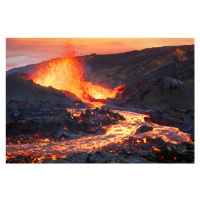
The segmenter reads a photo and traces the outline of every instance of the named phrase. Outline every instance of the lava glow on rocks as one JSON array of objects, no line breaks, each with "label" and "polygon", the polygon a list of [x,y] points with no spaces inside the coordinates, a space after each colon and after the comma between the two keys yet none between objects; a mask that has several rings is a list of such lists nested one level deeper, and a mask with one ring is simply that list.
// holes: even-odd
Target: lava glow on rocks
[{"label": "lava glow on rocks", "polygon": [[[148,122],[145,122],[144,118],[149,116],[146,115],[132,112],[115,110],[115,111],[124,116],[127,119],[118,123],[120,124],[111,125],[108,127],[106,133],[102,135],[90,136],[85,136],[80,138],[62,142],[46,142],[35,144],[22,144],[6,145],[6,159],[15,158],[20,155],[21,156],[32,156],[32,162],[36,162],[34,159],[38,162],[42,162],[46,158],[53,160],[66,157],[69,155],[80,152],[94,152],[104,147],[112,144],[123,143],[124,140],[130,137],[135,137],[139,141],[135,140],[139,143],[143,140],[146,144],[146,137],[155,138],[160,138],[169,143],[173,144],[177,144],[183,142],[193,143],[190,138],[189,134],[182,132],[177,128],[159,125]],[[135,134],[137,130],[140,126],[145,124],[153,127],[154,130],[138,134]],[[156,147],[152,146],[152,150],[159,151]]]}]

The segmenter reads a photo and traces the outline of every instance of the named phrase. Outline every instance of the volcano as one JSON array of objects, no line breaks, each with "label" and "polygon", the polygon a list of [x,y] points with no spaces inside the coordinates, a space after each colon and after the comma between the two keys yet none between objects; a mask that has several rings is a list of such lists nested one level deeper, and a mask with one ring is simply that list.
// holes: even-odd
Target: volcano
[{"label": "volcano", "polygon": [[183,46],[177,46],[153,48],[117,54],[103,55],[93,54],[79,57],[59,58],[10,70],[6,74],[6,142],[6,163],[12,163],[20,162],[25,163],[50,163],[75,163],[107,163],[114,162],[141,163],[186,162],[190,163],[194,162],[194,45],[187,45]]}]

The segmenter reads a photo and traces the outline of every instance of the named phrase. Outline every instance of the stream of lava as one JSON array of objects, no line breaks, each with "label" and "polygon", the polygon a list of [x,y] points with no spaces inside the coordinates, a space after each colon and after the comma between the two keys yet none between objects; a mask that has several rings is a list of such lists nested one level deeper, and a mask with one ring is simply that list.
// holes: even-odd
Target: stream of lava
[{"label": "stream of lava", "polygon": [[[158,138],[162,138],[166,142],[176,144],[183,142],[193,143],[190,138],[189,134],[182,132],[177,128],[165,126],[160,125],[149,122],[145,122],[144,118],[149,116],[142,114],[126,111],[113,110],[127,118],[123,121],[119,121],[119,124],[110,125],[107,130],[105,134],[101,135],[82,137],[78,139],[71,140],[62,142],[47,142],[35,144],[24,144],[6,145],[6,159],[12,158],[16,158],[18,155],[23,156],[31,156],[32,159],[37,158],[37,162],[42,162],[46,158],[50,159],[55,160],[66,157],[69,155],[80,152],[94,152],[101,148],[112,144],[123,143],[123,139],[124,140],[132,136],[138,139],[142,138],[145,142],[145,137]],[[135,134],[136,130],[142,125],[146,124],[153,127],[153,130],[139,134]],[[154,147],[151,147],[155,150],[158,150]]]}]

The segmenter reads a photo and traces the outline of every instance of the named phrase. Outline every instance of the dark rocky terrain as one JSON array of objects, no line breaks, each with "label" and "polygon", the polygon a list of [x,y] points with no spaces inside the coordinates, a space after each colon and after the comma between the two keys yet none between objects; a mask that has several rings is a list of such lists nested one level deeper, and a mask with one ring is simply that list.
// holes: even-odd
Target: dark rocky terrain
[{"label": "dark rocky terrain", "polygon": [[175,108],[179,110],[188,110],[192,108],[194,104],[194,87],[190,85],[179,80],[168,77],[165,78],[155,79],[148,80],[143,80],[139,81],[131,86],[127,87],[120,96],[120,100],[121,104],[129,104],[141,107],[148,108],[156,109],[161,111],[164,110],[169,110]]},{"label": "dark rocky terrain", "polygon": [[86,64],[90,66],[89,74],[91,79],[94,81],[97,80],[103,83],[108,83],[115,86],[121,83],[126,84],[128,87],[140,80],[153,79],[168,77],[174,78],[182,81],[189,84],[194,85],[194,45],[187,45],[185,46],[159,47],[146,49],[139,51],[133,51],[125,53],[108,55],[92,55],[86,58]]},{"label": "dark rocky terrain", "polygon": [[[133,138],[129,138],[126,143],[126,147],[124,147],[124,144],[114,145],[104,148],[100,151],[95,151],[97,152],[86,154],[88,153],[78,153],[67,157],[62,159],[60,159],[53,161],[47,161],[50,163],[193,163],[194,161],[194,146],[193,144],[183,143],[175,145],[165,144],[167,143],[163,143],[159,146],[161,147],[160,151],[149,151],[149,149],[144,149],[140,151],[136,151],[134,148],[128,147],[131,143]],[[152,143],[156,143],[156,139]]]}]

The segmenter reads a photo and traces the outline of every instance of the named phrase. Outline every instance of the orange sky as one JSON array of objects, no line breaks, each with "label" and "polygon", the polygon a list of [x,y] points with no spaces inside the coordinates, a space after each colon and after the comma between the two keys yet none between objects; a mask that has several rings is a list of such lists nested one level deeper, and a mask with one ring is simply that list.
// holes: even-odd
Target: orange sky
[{"label": "orange sky", "polygon": [[82,55],[88,55],[93,53],[102,54],[118,53],[130,51],[135,50],[140,50],[145,48],[165,46],[185,45],[190,44],[194,44],[194,38],[6,38],[6,70],[12,69],[12,68],[24,66],[30,64],[37,63],[54,58],[59,57],[71,56]]}]

